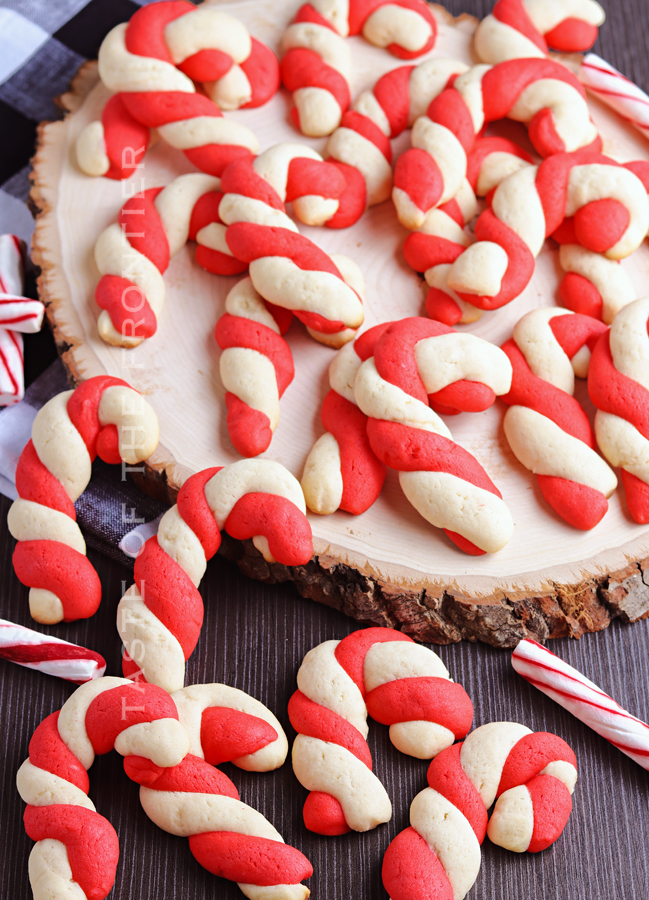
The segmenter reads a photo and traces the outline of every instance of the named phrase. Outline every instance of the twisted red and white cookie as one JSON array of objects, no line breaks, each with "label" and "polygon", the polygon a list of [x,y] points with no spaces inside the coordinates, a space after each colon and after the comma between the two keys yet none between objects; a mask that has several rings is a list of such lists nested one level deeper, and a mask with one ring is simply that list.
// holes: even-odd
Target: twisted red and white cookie
[{"label": "twisted red and white cookie", "polygon": [[[76,154],[81,169],[88,175],[125,179],[135,171],[148,146],[152,128],[172,146],[180,149],[197,168],[212,175],[219,175],[232,159],[255,154],[259,149],[257,138],[247,127],[222,117],[221,110],[260,106],[269,100],[279,87],[279,66],[273,52],[251,36],[241,22],[207,2],[197,6],[183,0],[164,0],[139,9],[128,23],[116,26],[105,38],[99,50],[99,74],[105,86],[116,94],[105,105],[101,121],[93,122],[82,131],[77,141]],[[196,83],[201,83],[204,93],[197,92]]]},{"label": "twisted red and white cookie", "polygon": [[599,27],[605,20],[604,9],[594,0],[510,0],[497,0],[491,13],[480,22],[475,34],[474,45],[480,60],[492,64],[517,58],[547,57],[549,48],[566,52],[576,52],[588,50],[596,41]]},{"label": "twisted red and white cookie", "polygon": [[527,313],[515,326],[513,336],[502,348],[509,358],[513,369],[512,389],[501,398],[509,407],[504,420],[504,431],[514,455],[528,470],[536,474],[542,494],[557,514],[574,527],[587,530],[598,524],[608,509],[607,501],[617,485],[615,474],[596,452],[594,435],[585,411],[573,396],[575,375],[586,378],[591,354],[598,338],[608,329],[596,319],[555,308],[543,308]]},{"label": "twisted red and white cookie", "polygon": [[47,717],[36,729],[29,746],[29,756],[17,773],[17,787],[22,798],[28,805],[23,818],[27,835],[37,842],[29,858],[29,876],[35,898],[74,898],[80,900],[103,900],[112,888],[119,856],[118,837],[110,823],[98,813],[88,796],[89,784],[87,773],[97,754],[104,754],[115,748],[122,756],[150,761],[156,767],[176,766],[188,754],[190,741],[185,730],[180,724],[175,704],[166,692],[153,685],[135,686],[125,678],[103,677],[79,687],[60,710]]},{"label": "twisted red and white cookie", "polygon": [[399,472],[399,482],[408,500],[427,521],[445,531],[450,540],[465,552],[476,555],[501,550],[511,538],[513,521],[500,493],[476,459],[453,440],[451,433],[435,409],[477,411],[485,409],[510,388],[511,369],[502,352],[488,342],[471,335],[458,334],[439,323],[416,317],[392,323],[377,342],[372,355],[361,364],[355,378],[355,398],[361,411],[368,417],[367,430],[371,449],[382,462]]},{"label": "twisted red and white cookie", "polygon": [[25,815],[25,829],[37,843],[30,857],[29,870],[35,900],[103,900],[112,888],[119,855],[117,836],[108,821],[98,814],[89,798],[87,770],[97,754],[109,752],[113,747],[125,757],[124,767],[128,776],[141,785],[141,801],[153,821],[170,831],[190,836],[190,847],[197,860],[213,873],[238,882],[250,900],[306,900],[310,891],[298,882],[312,874],[312,867],[300,852],[284,844],[281,837],[259,813],[239,801],[235,785],[213,766],[230,760],[243,769],[260,772],[275,769],[284,762],[289,744],[278,721],[262,704],[242,692],[221,684],[196,685],[176,693],[173,698],[159,687],[106,676],[79,688],[60,710],[41,722],[30,743],[29,758],[17,773],[17,788],[28,805]]},{"label": "twisted red and white cookie", "polygon": [[359,291],[362,280],[358,267],[345,257],[336,257],[337,263],[300,233],[286,212],[285,202],[291,202],[296,215],[308,224],[319,224],[336,211],[347,183],[340,171],[306,146],[279,143],[253,160],[242,160],[227,167],[221,180],[200,173],[180,176],[164,188],[151,188],[129,199],[120,210],[119,221],[102,232],[95,247],[95,259],[101,275],[94,298],[102,310],[97,324],[101,338],[112,344],[132,348],[155,333],[165,294],[163,275],[171,257],[190,239],[198,241],[196,262],[214,274],[234,275],[249,268],[255,288],[264,298],[297,314],[317,339],[338,346],[350,339],[364,317]]},{"label": "twisted red and white cookie", "polygon": [[[475,225],[476,242],[467,247],[452,264],[446,279],[449,297],[455,292],[462,300],[480,309],[491,310],[501,307],[520,295],[532,277],[536,259],[542,248],[546,237],[553,235],[567,218],[573,218],[574,233],[578,233],[580,245],[613,261],[633,253],[645,238],[649,224],[649,201],[641,181],[632,171],[616,162],[595,152],[585,150],[552,156],[539,166],[526,166],[503,180],[492,195],[490,207],[481,214]],[[443,310],[451,310],[453,301],[449,298]]]},{"label": "twisted red and white cookie", "polygon": [[375,345],[390,323],[386,323],[372,327],[340,350],[329,367],[330,390],[325,397],[321,410],[321,420],[326,432],[315,442],[306,459],[301,483],[308,509],[323,515],[328,515],[340,508],[357,516],[364,512],[375,502],[384,484],[387,467],[372,451],[367,433],[367,417],[357,405],[354,388],[356,375],[362,362],[372,356]]},{"label": "twisted red and white cookie", "polygon": [[207,469],[190,477],[181,488],[175,505],[161,519],[157,535],[149,539],[135,562],[134,582],[120,602],[117,613],[117,628],[127,651],[122,662],[124,673],[159,685],[172,692],[183,687],[186,663],[199,638],[203,617],[203,604],[198,588],[208,562],[219,548],[223,528],[233,537],[242,540],[250,538],[268,561],[278,561],[285,565],[305,565],[313,554],[311,529],[305,515],[306,509],[300,484],[281,464],[267,460],[243,460],[222,468]]},{"label": "twisted red and white cookie", "polygon": [[281,74],[283,83],[293,95],[294,108],[290,111],[293,122],[303,134],[314,137],[328,135],[337,128],[350,103],[351,51],[345,37],[361,34],[370,43],[383,48],[403,59],[411,59],[428,52],[434,45],[437,32],[436,20],[426,3],[421,0],[316,0],[301,6],[282,38]]},{"label": "twisted red and white cookie", "polygon": [[405,260],[414,270],[422,273],[429,288],[426,301],[426,311],[429,316],[448,325],[464,324],[477,320],[482,314],[481,310],[462,299],[448,286],[448,275],[454,262],[474,240],[472,233],[465,227],[477,213],[476,197],[488,197],[505,178],[531,164],[530,156],[512,141],[497,137],[478,138],[467,158],[467,177],[455,197],[437,208],[428,211],[421,225],[406,238],[403,249]]},{"label": "twisted red and white cookie", "polygon": [[145,399],[121,379],[99,376],[82,383],[76,390],[58,394],[39,410],[32,425],[32,437],[21,453],[16,472],[16,486],[19,497],[11,506],[8,516],[9,531],[18,542],[13,555],[14,569],[21,582],[30,588],[29,601],[31,614],[37,621],[49,624],[89,617],[95,613],[101,600],[101,586],[97,574],[85,555],[86,545],[76,521],[74,504],[90,482],[92,463],[96,457],[113,464],[124,462],[132,466],[147,459],[156,448],[159,436],[157,417]]},{"label": "twisted red and white cookie", "polygon": [[[569,746],[557,736],[545,732],[534,733],[518,723],[499,722],[485,725],[472,732],[464,741],[445,750],[434,759],[428,771],[429,787],[415,797],[410,810],[410,825],[393,840],[385,854],[382,873],[383,883],[392,900],[413,900],[426,896],[441,900],[462,900],[475,882],[480,866],[480,847],[487,833],[494,843],[516,852],[539,852],[558,839],[565,827],[572,808],[571,796],[577,779],[576,758]],[[488,809],[498,799],[488,824]]]},{"label": "twisted red and white cookie", "polygon": [[161,769],[145,758],[130,757],[125,762],[125,769],[130,778],[140,783],[140,801],[147,816],[164,831],[189,839],[190,850],[199,863],[213,874],[235,881],[250,900],[307,900],[311,891],[300,881],[314,873],[311,864],[298,850],[285,844],[281,836],[264,816],[239,800],[237,789],[230,779],[213,767],[229,760],[244,770],[261,772],[273,770],[284,762],[288,748],[286,737],[277,719],[262,704],[240,691],[218,684],[191,686],[173,694],[181,722],[192,740],[189,752],[180,764],[170,769]]},{"label": "twisted red and white cookie", "polygon": [[304,806],[305,827],[320,834],[331,835],[342,834],[352,830],[363,832],[391,819],[392,809],[387,793],[372,771],[372,759],[367,743],[367,715],[390,727],[390,739],[399,750],[417,758],[429,759],[467,733],[471,725],[473,709],[470,699],[462,687],[452,682],[439,657],[404,634],[391,629],[371,628],[354,632],[341,641],[327,641],[311,650],[305,657],[297,675],[298,687],[289,704],[289,720],[298,733],[292,752],[294,772],[301,784],[311,792]]},{"label": "twisted red and white cookie", "polygon": [[[432,101],[426,112],[414,123],[411,135],[412,147],[400,156],[395,169],[393,198],[401,224],[411,229],[421,226],[428,212],[452,198],[457,192],[467,169],[467,155],[472,150],[477,136],[488,123],[506,117],[527,124],[530,138],[537,152],[544,157],[585,148],[595,150],[601,149],[601,139],[590,119],[585,90],[577,78],[562,65],[552,60],[532,59],[515,59],[495,66],[477,65],[459,76]],[[526,198],[520,205],[531,202]]]},{"label": "twisted red and white cookie", "polygon": [[590,397],[597,409],[595,420],[595,432],[598,446],[611,465],[620,468],[629,513],[638,524],[649,523],[649,340],[647,331],[649,318],[649,298],[642,298],[628,305],[617,314],[609,331],[602,334],[594,348],[588,375],[588,388]]}]

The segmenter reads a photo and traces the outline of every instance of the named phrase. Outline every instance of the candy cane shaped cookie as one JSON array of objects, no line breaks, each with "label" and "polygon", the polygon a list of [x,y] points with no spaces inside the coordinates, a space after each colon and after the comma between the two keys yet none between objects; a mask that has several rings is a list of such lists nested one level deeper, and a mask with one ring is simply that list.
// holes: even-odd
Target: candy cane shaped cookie
[{"label": "candy cane shaped cookie", "polygon": [[6,406],[20,401],[24,395],[23,333],[37,333],[41,328],[44,312],[44,305],[39,301],[23,297],[25,245],[16,235],[4,234],[0,236],[0,406]]},{"label": "candy cane shaped cookie", "polygon": [[251,538],[268,562],[278,561],[285,565],[305,565],[313,553],[311,529],[305,515],[306,509],[300,484],[282,465],[268,460],[243,460],[225,467],[204,470],[189,478],[181,488],[176,505],[163,516],[156,535],[148,540],[135,563],[135,583],[126,593],[118,605],[117,628],[126,649],[123,665],[124,673],[160,685],[170,692],[183,687],[186,661],[196,647],[203,619],[203,603],[197,588],[204,574],[207,562],[219,550],[221,530],[240,540]]},{"label": "candy cane shaped cookie", "polygon": [[341,641],[327,641],[311,650],[305,657],[297,675],[298,689],[289,702],[289,718],[298,735],[292,750],[293,769],[300,783],[311,792],[304,806],[304,819],[307,829],[326,835],[342,834],[352,830],[364,832],[390,820],[392,813],[390,801],[383,787],[372,771],[372,759],[367,743],[367,715],[390,727],[390,740],[400,751],[421,759],[429,759],[469,731],[473,714],[471,701],[462,687],[452,682],[439,657],[404,634],[391,629],[371,628],[354,632]]},{"label": "candy cane shaped cookie", "polygon": [[[352,339],[364,318],[362,299],[363,281],[359,268],[345,256],[337,256],[335,260],[298,232],[293,222],[284,211],[282,193],[297,162],[301,177],[290,197],[299,217],[308,224],[321,224],[336,210],[338,201],[331,198],[340,185],[335,179],[344,180],[335,167],[318,159],[307,160],[306,166],[299,165],[305,149],[289,144],[272,148],[252,162],[241,160],[228,166],[221,179],[222,199],[217,210],[223,225],[213,225],[214,247],[218,249],[223,241],[232,255],[249,266],[249,272],[254,288],[269,303],[292,311],[314,338],[336,348]],[[335,186],[333,191],[325,183],[332,173]]]},{"label": "candy cane shaped cookie", "polygon": [[414,123],[411,135],[412,147],[400,156],[395,169],[393,198],[401,223],[410,229],[419,228],[428,212],[452,198],[457,191],[466,170],[466,155],[472,151],[477,136],[488,123],[505,117],[527,124],[530,138],[537,152],[544,157],[585,148],[599,150],[602,143],[590,118],[585,91],[578,79],[562,65],[552,60],[538,59],[516,59],[494,66],[478,65],[456,78],[451,86],[432,101],[426,113]]},{"label": "candy cane shaped cookie", "polygon": [[328,135],[338,127],[350,101],[351,51],[345,40],[349,36],[360,34],[370,43],[386,49],[402,59],[412,59],[429,51],[434,45],[437,32],[436,20],[425,2],[421,0],[316,0],[300,7],[293,22],[283,35],[281,73],[283,83],[293,95],[294,108],[290,111],[293,122],[303,134],[314,137]]},{"label": "candy cane shaped cookie", "polygon": [[513,521],[500,493],[475,458],[455,442],[447,426],[431,406],[474,411],[487,408],[501,394],[510,389],[511,369],[502,353],[492,345],[472,335],[460,335],[443,325],[419,317],[391,324],[375,346],[373,356],[360,364],[355,381],[355,397],[360,409],[368,418],[367,429],[371,449],[382,462],[398,471],[400,484],[408,500],[428,522],[445,530],[448,537],[465,552],[477,555],[502,549],[511,537]]},{"label": "candy cane shaped cookie", "polygon": [[[452,81],[454,77],[468,70],[465,64],[449,59],[429,59],[417,66],[399,67],[383,75],[370,91],[364,91],[354,103],[351,110],[343,115],[340,125],[328,141],[326,151],[327,158],[337,165],[346,178],[347,187],[339,209],[326,223],[328,227],[336,228],[347,227],[359,219],[367,206],[375,205],[387,199],[392,188],[392,151],[390,140],[397,137],[425,113],[430,104]],[[445,156],[447,178],[452,182],[448,190],[450,198],[464,176],[463,159],[455,159],[450,151]],[[453,145],[453,137],[445,143]]]},{"label": "candy cane shaped cookie", "polygon": [[29,756],[17,773],[17,787],[22,798],[28,805],[23,819],[27,833],[36,842],[29,859],[29,875],[35,899],[64,900],[103,900],[112,889],[119,855],[118,837],[110,823],[98,813],[88,796],[89,784],[87,773],[97,754],[104,754],[114,748],[123,756],[149,762],[156,767],[176,766],[187,755],[190,741],[179,721],[175,704],[166,692],[153,685],[135,685],[123,678],[102,677],[79,687],[60,710],[47,717],[36,729],[29,746]]},{"label": "candy cane shaped cookie", "polygon": [[642,524],[649,522],[649,382],[649,340],[647,334],[647,324],[649,317],[649,298],[642,298],[628,305],[617,314],[609,332],[602,334],[594,349],[588,379],[589,396],[597,409],[595,420],[595,433],[598,445],[605,457],[612,465],[620,468],[629,513],[635,522]]},{"label": "candy cane shaped cookie", "polygon": [[386,476],[386,467],[372,451],[367,434],[367,418],[357,405],[354,390],[356,374],[362,362],[373,354],[375,344],[390,323],[375,326],[341,349],[329,367],[330,390],[324,399],[321,410],[321,420],[326,432],[316,442],[307,456],[301,483],[308,509],[326,516],[340,508],[355,515],[361,514],[373,504],[380,494]]},{"label": "candy cane shaped cookie", "polygon": [[493,64],[518,58],[547,57],[549,47],[559,51],[576,52],[588,50],[597,40],[598,30],[605,20],[604,9],[594,0],[511,0],[497,0],[492,12],[480,22],[475,34],[475,49],[481,61]]},{"label": "candy cane shaped cookie", "polygon": [[544,161],[539,167],[527,166],[501,182],[493,194],[490,207],[481,214],[475,225],[476,241],[456,259],[448,273],[447,284],[463,300],[483,310],[497,309],[519,296],[532,278],[536,259],[547,237],[553,234],[567,217],[573,217],[581,245],[615,261],[628,256],[643,242],[649,223],[649,200],[640,180],[635,174],[612,160],[591,151],[580,151],[573,153],[556,155]]},{"label": "candy cane shaped cookie", "polygon": [[480,310],[460,298],[448,285],[448,274],[452,264],[475,239],[465,226],[473,219],[477,210],[476,196],[486,197],[508,176],[531,164],[530,156],[513,142],[500,137],[490,137],[477,140],[467,159],[467,178],[454,198],[436,209],[430,210],[420,226],[405,239],[403,250],[406,261],[414,270],[422,273],[429,288],[426,303],[426,311],[429,316],[448,325],[463,324],[477,320],[482,314]]},{"label": "candy cane shaped cookie", "polygon": [[521,464],[536,475],[543,496],[556,513],[575,528],[587,530],[598,524],[608,509],[607,499],[615,490],[617,480],[613,472],[596,452],[594,435],[586,413],[574,397],[574,376],[586,377],[592,348],[606,327],[596,319],[561,309],[548,308],[535,310],[525,315],[514,328],[513,336],[502,348],[512,362],[513,374],[511,391],[501,398],[509,407],[504,420],[505,435],[514,454]]},{"label": "candy cane shaped cookie", "polygon": [[[566,273],[560,284],[559,292],[562,303],[572,311],[593,316],[610,325],[618,311],[636,299],[636,293],[629,277],[618,261],[608,259],[596,250],[606,250],[606,241],[599,248],[596,243],[592,249],[586,249],[582,242],[592,245],[593,223],[582,214],[581,218],[567,218],[552,236],[560,245],[559,263]],[[649,191],[649,161],[634,161],[623,164],[642,181],[645,189]],[[595,218],[599,214],[595,208]]]},{"label": "candy cane shaped cookie", "polygon": [[101,276],[95,292],[95,299],[101,310],[98,321],[98,331],[103,340],[117,346],[134,347],[154,334],[165,297],[164,273],[171,257],[180,250],[189,239],[198,240],[197,261],[210,271],[217,269],[220,274],[236,274],[245,270],[245,265],[234,259],[226,248],[220,254],[201,243],[202,234],[207,233],[212,222],[218,222],[218,205],[221,199],[219,179],[203,174],[188,174],[179,177],[164,188],[151,188],[130,198],[120,210],[118,222],[109,226],[101,234],[95,246],[95,260]]},{"label": "candy cane shaped cookie", "polygon": [[147,459],[157,446],[159,433],[156,415],[144,398],[122,380],[106,376],[98,376],[83,383],[75,390],[58,394],[39,410],[32,425],[32,437],[21,453],[16,472],[16,486],[19,497],[9,509],[8,525],[11,534],[18,542],[13,555],[14,568],[19,580],[30,588],[29,601],[31,614],[37,621],[48,624],[90,617],[97,611],[101,597],[101,587],[97,574],[85,555],[85,542],[76,521],[74,503],[87,487],[91,477],[91,465],[97,455],[107,463],[125,462],[132,466]]},{"label": "candy cane shaped cookie", "polygon": [[[116,93],[104,108],[101,121],[93,122],[81,132],[76,145],[77,161],[86,174],[120,179],[129,177],[137,168],[148,146],[150,129],[154,128],[170,145],[183,151],[191,163],[208,174],[219,175],[225,166],[235,158],[254,155],[259,149],[257,138],[246,126],[223,118],[221,110],[263,105],[276,91],[279,84],[278,62],[270,50],[250,36],[241,22],[216,8],[216,4],[206,2],[197,7],[184,0],[164,0],[138,10],[128,23],[116,26],[105,38],[99,50],[99,74],[105,86]],[[205,94],[197,92],[195,82],[202,82]]]},{"label": "candy cane shaped cookie", "polygon": [[[383,883],[392,900],[414,900],[425,895],[441,900],[463,900],[475,881],[480,867],[480,847],[487,833],[492,842],[516,852],[540,852],[559,838],[573,809],[571,796],[577,779],[576,758],[569,746],[557,736],[542,732],[532,733],[526,726],[509,722],[496,722],[479,727],[462,742],[444,750],[431,763],[428,773],[429,787],[415,797],[410,810],[410,827],[399,833],[386,850],[382,873]],[[497,803],[488,824],[488,810],[497,798]]]},{"label": "candy cane shaped cookie", "polygon": [[190,751],[180,764],[171,769],[160,769],[148,760],[131,757],[125,761],[125,769],[130,778],[140,783],[140,801],[147,816],[164,831],[189,839],[190,850],[199,863],[213,874],[235,881],[250,900],[307,900],[310,892],[300,881],[311,876],[313,870],[308,860],[296,849],[285,844],[280,834],[260,813],[240,801],[236,787],[222,772],[211,767],[227,761],[249,771],[263,772],[275,769],[284,762],[288,747],[285,734],[276,718],[260,703],[242,692],[221,684],[193,685],[173,694],[180,720],[191,739]]},{"label": "candy cane shaped cookie", "polygon": [[268,448],[279,421],[279,400],[294,377],[294,364],[290,347],[283,337],[293,318],[291,311],[268,305],[254,288],[249,277],[236,284],[226,297],[225,312],[216,325],[215,338],[222,351],[219,363],[220,378],[226,390],[227,424],[229,435],[236,450],[243,456],[250,457],[257,456]]}]

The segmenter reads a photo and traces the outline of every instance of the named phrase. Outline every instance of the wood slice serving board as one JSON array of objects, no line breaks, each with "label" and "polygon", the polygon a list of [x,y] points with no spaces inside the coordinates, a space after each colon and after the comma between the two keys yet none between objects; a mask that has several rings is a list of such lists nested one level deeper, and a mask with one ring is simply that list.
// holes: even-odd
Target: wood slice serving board
[{"label": "wood slice serving board", "polygon": [[[499,487],[517,525],[511,543],[495,556],[467,557],[417,514],[402,495],[395,473],[390,473],[379,501],[360,518],[340,512],[328,517],[311,516],[316,554],[307,566],[296,569],[268,565],[251,546],[226,541],[225,549],[249,575],[264,580],[293,580],[302,594],[335,607],[362,621],[399,627],[421,640],[444,643],[470,638],[505,647],[530,634],[541,640],[603,629],[617,615],[629,622],[649,614],[649,531],[631,522],[620,490],[611,499],[609,512],[599,526],[586,534],[568,527],[544,502],[532,476],[514,459],[502,432],[503,405],[499,403],[484,413],[453,418],[449,423],[456,440],[476,456]],[[92,64],[85,66],[62,102],[68,113],[63,121],[42,125],[34,167],[32,201],[39,210],[34,241],[34,261],[41,267],[40,288],[65,363],[73,383],[101,373],[122,377],[146,395],[160,419],[161,442],[151,461],[148,489],[164,490],[170,498],[191,472],[238,459],[227,434],[214,328],[234,279],[211,276],[194,264],[194,248],[188,245],[173,258],[166,274],[167,300],[154,338],[130,352],[106,345],[96,333],[98,310],[92,296],[99,277],[93,259],[94,243],[128,197],[142,189],[165,184],[192,168],[183,155],[160,141],[147,153],[142,170],[125,183],[85,177],[76,166],[73,146],[82,127],[99,116],[107,95]],[[350,255],[361,266],[366,280],[366,325],[423,313],[424,285],[402,260],[401,248],[405,235],[390,201],[370,210],[356,226],[344,231],[299,227],[326,251]],[[287,335],[295,357],[296,377],[281,401],[281,421],[266,456],[285,464],[299,479],[308,450],[322,432],[318,410],[328,387],[327,368],[334,352],[312,340],[296,321]],[[533,280],[521,297],[499,311],[486,314],[469,330],[499,345],[510,337],[514,323],[529,309],[555,304],[560,274],[557,249],[548,242],[539,258]],[[262,150],[280,141],[303,141],[321,151],[326,141],[300,138],[289,123],[290,97],[282,90],[265,108],[229,114],[258,133]],[[253,34],[275,48],[299,1],[243,0],[222,5],[244,21]],[[647,146],[639,135],[594,100],[591,113],[605,140],[605,152],[622,161],[647,157]],[[471,43],[476,21],[466,16],[454,20],[438,7],[439,39],[431,55],[475,62]],[[399,63],[385,52],[353,38],[354,95]],[[642,297],[649,274],[649,247],[645,244],[624,264]],[[510,124],[510,134],[527,143],[524,128]],[[395,145],[395,156],[407,146],[408,134]],[[578,386],[578,398],[589,405],[585,385]]]}]

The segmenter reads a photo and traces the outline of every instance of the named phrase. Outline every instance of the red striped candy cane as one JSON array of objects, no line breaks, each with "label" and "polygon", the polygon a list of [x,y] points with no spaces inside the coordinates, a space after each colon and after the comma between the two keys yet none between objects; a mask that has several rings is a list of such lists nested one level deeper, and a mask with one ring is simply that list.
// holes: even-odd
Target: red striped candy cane
[{"label": "red striped candy cane", "polygon": [[622,708],[616,701],[583,675],[536,641],[525,639],[518,644],[512,654],[512,665],[516,672],[537,688],[644,768],[649,770],[649,726]]}]

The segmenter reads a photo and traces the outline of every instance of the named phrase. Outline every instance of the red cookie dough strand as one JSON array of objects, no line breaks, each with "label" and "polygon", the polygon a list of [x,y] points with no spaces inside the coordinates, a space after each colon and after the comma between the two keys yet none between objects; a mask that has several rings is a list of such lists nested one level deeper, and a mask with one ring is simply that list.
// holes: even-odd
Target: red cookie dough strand
[{"label": "red cookie dough strand", "polygon": [[372,758],[368,745],[359,731],[350,723],[341,716],[323,706],[315,703],[298,690],[291,697],[288,707],[288,714],[292,726],[299,733],[314,737],[329,743],[335,743],[346,748],[371,770],[372,766]]},{"label": "red cookie dough strand", "polygon": [[63,606],[63,621],[73,621],[93,615],[97,610],[101,601],[101,583],[93,566],[85,556],[74,549],[58,541],[46,540],[34,540],[32,541],[19,541],[14,551],[12,558],[15,573],[21,583],[31,588],[50,591],[58,597]]},{"label": "red cookie dough strand", "polygon": [[493,17],[508,25],[520,33],[537,46],[543,54],[548,55],[548,46],[544,38],[538,31],[530,19],[522,0],[497,0],[492,11]]},{"label": "red cookie dough strand", "polygon": [[146,541],[142,551],[136,560],[134,573],[135,583],[148,609],[174,634],[181,646],[186,660],[191,655],[199,638],[204,613],[201,595],[188,576],[177,564],[159,545],[157,535]]},{"label": "red cookie dough strand", "polygon": [[382,880],[385,888],[392,900],[455,900],[455,895],[451,884],[441,863],[435,854],[431,852],[425,840],[411,826],[397,835],[388,847],[384,857],[382,868]]},{"label": "red cookie dough strand", "polygon": [[205,484],[224,467],[212,467],[195,474],[185,481],[178,494],[177,503],[179,514],[199,539],[207,560],[211,559],[218,551],[221,541],[220,532],[204,493]]},{"label": "red cookie dough strand", "polygon": [[359,515],[372,505],[382,490],[387,470],[385,465],[376,457],[371,448],[366,428],[367,418],[356,405],[340,395],[335,390],[330,390],[325,397],[321,411],[321,419],[324,429],[334,436],[340,449],[341,471],[343,486],[340,508],[354,515]]},{"label": "red cookie dough strand", "polygon": [[572,800],[570,792],[564,784],[556,778],[549,775],[539,775],[527,783],[527,788],[529,792],[534,809],[534,826],[531,840],[527,850],[532,853],[536,853],[546,849],[558,839],[566,826],[572,809]]},{"label": "red cookie dough strand", "polygon": [[56,840],[65,844],[73,879],[84,892],[88,900],[103,900],[110,891],[114,883],[119,854],[119,844],[117,835],[111,824],[99,813],[77,806],[54,805],[42,807],[28,806],[24,815],[24,823],[27,834],[33,841]]},{"label": "red cookie dough strand", "polygon": [[87,794],[89,790],[89,778],[86,770],[62,739],[57,726],[60,713],[60,709],[46,717],[36,729],[30,741],[29,748],[29,759],[32,764],[69,782]]},{"label": "red cookie dough strand", "polygon": [[305,565],[310,560],[313,550],[313,543],[311,527],[306,517],[298,515],[299,511],[291,501],[283,497],[257,492],[250,492],[241,497],[234,506],[225,523],[225,529],[234,539],[245,540],[261,534],[267,538],[272,555],[286,565]]},{"label": "red cookie dough strand", "polygon": [[365,699],[370,716],[384,725],[392,725],[397,723],[418,720],[436,722],[452,731],[456,739],[464,736],[470,728],[473,717],[473,706],[461,685],[450,684],[445,679],[430,677],[401,678],[381,685],[368,693]]},{"label": "red cookie dough strand", "polygon": [[590,398],[597,408],[631,422],[645,438],[649,441],[649,391],[640,384],[616,369],[612,357],[610,347],[610,333],[606,331],[594,348],[589,369],[588,389]]},{"label": "red cookie dough strand", "polygon": [[120,734],[133,725],[155,721],[159,719],[178,719],[178,713],[175,705],[168,693],[155,685],[147,685],[143,692],[142,686],[123,685],[100,694],[90,703],[85,716],[85,726],[87,735],[96,753],[100,755],[110,752]]},{"label": "red cookie dough strand", "polygon": [[519,349],[514,340],[510,339],[501,347],[512,363],[514,373],[511,390],[500,398],[509,406],[520,405],[530,408],[552,420],[564,431],[587,444],[592,449],[596,448],[595,437],[587,415],[577,400],[562,390],[535,375],[531,370],[523,354]]},{"label": "red cookie dough strand", "polygon": [[313,874],[313,868],[300,851],[285,844],[264,838],[227,832],[210,832],[189,837],[190,850],[199,863],[215,875],[242,883],[268,886],[277,884],[277,873],[281,872],[282,882],[288,884],[298,884]]},{"label": "red cookie dough strand", "polygon": [[270,724],[263,719],[234,709],[222,707],[212,707],[204,710],[201,722],[201,744],[206,762],[213,766],[239,759],[240,757],[254,753],[277,740],[279,734]]},{"label": "red cookie dough strand", "polygon": [[577,768],[576,756],[570,747],[559,737],[550,733],[538,732],[520,739],[510,752],[505,762],[497,792],[497,797],[516,785],[529,782],[536,776],[541,774],[542,770],[550,763],[554,761],[565,761]]},{"label": "red cookie dough strand", "polygon": [[463,743],[454,745],[441,753],[431,762],[427,774],[427,780],[430,787],[448,799],[465,817],[469,822],[480,845],[485,839],[488,822],[488,813],[477,789],[467,776],[460,761],[460,754]]},{"label": "red cookie dough strand", "polygon": [[401,632],[390,629],[372,627],[353,632],[341,641],[336,648],[335,655],[338,662],[356,685],[365,699],[367,694],[363,675],[365,658],[371,647],[378,643],[399,641],[413,643],[413,639]]},{"label": "red cookie dough strand", "polygon": [[20,455],[16,470],[15,482],[18,495],[22,498],[61,512],[76,522],[76,511],[73,503],[70,499],[63,486],[56,478],[43,464],[37,454],[31,438]]}]

